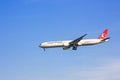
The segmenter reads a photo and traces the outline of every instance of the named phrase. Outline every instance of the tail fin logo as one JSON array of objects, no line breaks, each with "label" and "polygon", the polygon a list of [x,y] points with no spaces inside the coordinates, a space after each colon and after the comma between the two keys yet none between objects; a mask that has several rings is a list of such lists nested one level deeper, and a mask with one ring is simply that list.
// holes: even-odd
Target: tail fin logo
[{"label": "tail fin logo", "polygon": [[103,39],[105,36],[104,32],[101,36]]},{"label": "tail fin logo", "polygon": [[102,34],[97,38],[99,39],[105,39],[108,32],[108,29],[105,29]]}]

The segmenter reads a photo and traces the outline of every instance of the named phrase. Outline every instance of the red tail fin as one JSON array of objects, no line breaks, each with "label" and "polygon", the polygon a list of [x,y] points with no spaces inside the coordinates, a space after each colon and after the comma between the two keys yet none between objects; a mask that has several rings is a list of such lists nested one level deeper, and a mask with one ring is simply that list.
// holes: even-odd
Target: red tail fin
[{"label": "red tail fin", "polygon": [[105,29],[102,34],[97,38],[99,39],[105,39],[108,32],[108,29]]}]

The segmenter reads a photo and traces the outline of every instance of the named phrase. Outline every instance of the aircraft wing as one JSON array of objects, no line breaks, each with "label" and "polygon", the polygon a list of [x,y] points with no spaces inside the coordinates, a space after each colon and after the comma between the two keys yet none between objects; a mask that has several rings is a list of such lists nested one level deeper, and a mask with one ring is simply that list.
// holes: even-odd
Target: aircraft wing
[{"label": "aircraft wing", "polygon": [[69,43],[70,45],[68,46],[73,47],[73,50],[76,50],[78,45],[77,43],[83,39],[87,34],[84,34],[84,35],[74,40]]},{"label": "aircraft wing", "polygon": [[84,37],[88,34],[84,34],[84,35],[74,40],[69,43],[70,45],[73,44],[77,44],[79,41],[83,39],[83,37]]}]

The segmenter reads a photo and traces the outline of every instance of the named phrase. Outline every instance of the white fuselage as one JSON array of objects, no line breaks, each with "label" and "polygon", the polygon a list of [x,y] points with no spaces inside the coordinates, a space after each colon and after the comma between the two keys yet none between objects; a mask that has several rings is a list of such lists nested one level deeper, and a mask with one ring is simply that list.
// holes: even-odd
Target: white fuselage
[{"label": "white fuselage", "polygon": [[[45,42],[40,45],[41,48],[46,48],[59,47],[65,47],[69,46],[69,43],[73,40],[68,40],[66,41],[57,41]],[[82,46],[93,45],[97,44],[108,41],[108,40],[103,41],[100,39],[85,39],[83,40],[82,40],[78,42],[78,46]]]}]

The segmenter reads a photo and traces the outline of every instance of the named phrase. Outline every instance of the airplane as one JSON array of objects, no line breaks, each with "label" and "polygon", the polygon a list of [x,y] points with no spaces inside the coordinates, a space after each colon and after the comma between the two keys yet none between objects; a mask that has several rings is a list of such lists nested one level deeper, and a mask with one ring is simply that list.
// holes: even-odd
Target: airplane
[{"label": "airplane", "polygon": [[44,42],[39,45],[39,47],[44,49],[45,51],[45,48],[49,48],[62,47],[64,51],[65,50],[66,50],[72,47],[72,50],[77,50],[77,47],[80,46],[85,46],[94,45],[105,42],[109,41],[110,37],[106,37],[108,32],[108,29],[105,29],[99,36],[97,39],[82,39],[88,34],[85,34],[82,36],[74,40],[70,40],[60,41],[56,41]]}]

